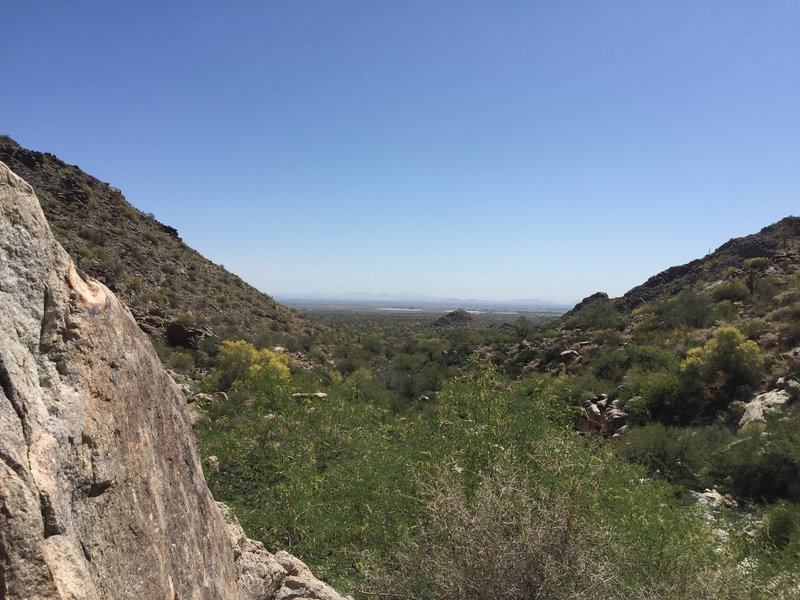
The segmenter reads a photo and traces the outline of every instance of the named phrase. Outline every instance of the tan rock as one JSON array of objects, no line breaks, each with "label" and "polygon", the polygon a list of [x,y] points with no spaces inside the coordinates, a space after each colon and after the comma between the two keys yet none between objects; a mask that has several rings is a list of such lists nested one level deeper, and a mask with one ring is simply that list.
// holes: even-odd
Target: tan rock
[{"label": "tan rock", "polygon": [[[298,577],[287,577],[287,569],[258,542],[248,539],[234,518],[227,523],[205,484],[187,413],[186,397],[163,368],[146,334],[140,330],[127,308],[102,284],[82,278],[63,249],[54,240],[31,187],[0,162],[0,366],[0,599],[182,599],[267,600],[299,597],[295,592],[321,600],[338,600],[342,597],[303,568],[294,567]],[[287,554],[281,561],[306,566]]]},{"label": "tan rock", "polygon": [[767,414],[777,411],[790,400],[791,394],[785,390],[773,390],[756,396],[745,405],[744,412],[739,421],[738,427],[740,430],[758,423],[765,423]]}]

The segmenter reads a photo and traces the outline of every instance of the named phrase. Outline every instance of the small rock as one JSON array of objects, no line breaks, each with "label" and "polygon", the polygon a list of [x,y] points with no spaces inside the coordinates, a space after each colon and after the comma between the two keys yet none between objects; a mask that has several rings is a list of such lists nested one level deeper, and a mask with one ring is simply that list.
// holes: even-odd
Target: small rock
[{"label": "small rock", "polygon": [[327,394],[323,392],[319,392],[307,393],[293,393],[292,396],[295,399],[299,401],[303,399],[308,399],[315,398],[321,400],[327,400]]},{"label": "small rock", "polygon": [[206,404],[214,404],[214,399],[212,395],[207,393],[196,393],[188,402],[198,402]]},{"label": "small rock", "polygon": [[206,458],[206,463],[210,472],[214,472],[215,473],[219,471],[219,459],[216,455],[211,455]]},{"label": "small rock", "polygon": [[561,360],[565,362],[575,362],[580,358],[580,354],[575,350],[566,350],[562,352],[561,351],[560,356]]}]

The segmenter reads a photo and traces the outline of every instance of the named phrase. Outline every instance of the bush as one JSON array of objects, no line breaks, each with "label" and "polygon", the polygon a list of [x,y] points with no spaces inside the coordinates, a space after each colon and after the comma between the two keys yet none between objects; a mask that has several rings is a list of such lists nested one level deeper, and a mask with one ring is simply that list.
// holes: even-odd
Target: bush
[{"label": "bush", "polygon": [[417,523],[418,539],[404,548],[393,576],[399,597],[434,598],[441,600],[487,599],[526,600],[533,598],[609,598],[615,595],[615,565],[608,559],[613,542],[603,531],[581,521],[571,497],[555,495],[542,499],[531,496],[522,480],[499,473],[484,479],[471,500],[465,493],[456,475],[443,469],[422,486],[424,517]]},{"label": "bush", "polygon": [[698,293],[686,288],[667,302],[665,318],[672,326],[683,326],[695,328],[701,328],[710,325],[714,319],[713,311],[711,305],[711,300],[707,295]]},{"label": "bush", "polygon": [[611,329],[619,327],[622,323],[620,314],[615,307],[613,301],[606,299],[599,299],[585,305],[576,313],[569,318],[568,324],[573,327],[577,327],[583,329]]},{"label": "bush", "polygon": [[712,289],[712,296],[715,301],[731,301],[733,302],[746,300],[750,295],[747,287],[743,282],[736,280],[738,281],[724,282],[719,284]]},{"label": "bush", "polygon": [[769,265],[769,259],[765,257],[757,257],[744,260],[745,272],[745,283],[751,297],[753,296],[757,284]]},{"label": "bush", "polygon": [[720,327],[702,348],[692,348],[681,365],[682,378],[687,392],[700,399],[704,407],[717,409],[723,407],[736,398],[743,397],[750,393],[752,387],[759,383],[763,372],[764,359],[757,344],[747,339],[736,327]]},{"label": "bush", "polygon": [[791,415],[787,418],[781,419],[773,418],[768,420],[766,432],[753,430],[740,436],[735,442],[716,454],[713,467],[715,476],[719,481],[730,476],[732,483],[732,490],[737,496],[760,501],[771,502],[782,499],[796,502],[800,501],[800,418],[796,415]]},{"label": "bush", "polygon": [[641,427],[633,428],[626,437],[624,453],[627,458],[644,466],[651,472],[659,475],[674,483],[679,483],[689,487],[704,487],[711,482],[707,474],[710,470],[710,457],[713,453],[731,443],[734,437],[729,430],[719,427],[711,427],[701,430],[679,427],[666,427],[658,422]]},{"label": "bush", "polygon": [[597,379],[615,382],[621,381],[630,365],[630,359],[625,349],[620,347],[609,347],[603,346],[596,350],[591,357],[591,366],[593,374]]},{"label": "bush", "polygon": [[248,378],[255,379],[262,379],[266,377],[273,377],[277,379],[287,379],[289,374],[288,359],[285,355],[274,352],[266,348],[259,350],[247,342],[241,341],[223,341],[219,346],[216,358],[216,365],[213,374],[219,389],[226,390],[231,388],[238,381],[243,381]]},{"label": "bush", "polygon": [[647,372],[636,369],[626,375],[624,382],[625,391],[632,396],[640,396],[647,410],[640,410],[639,414],[649,414],[652,418],[667,424],[686,422],[695,416],[699,409],[697,402],[683,393],[683,383],[678,369],[672,369],[663,371]]},{"label": "bush", "polygon": [[792,548],[800,551],[800,505],[782,501],[776,504],[766,511],[763,517],[761,534],[762,542],[770,547],[781,550]]}]

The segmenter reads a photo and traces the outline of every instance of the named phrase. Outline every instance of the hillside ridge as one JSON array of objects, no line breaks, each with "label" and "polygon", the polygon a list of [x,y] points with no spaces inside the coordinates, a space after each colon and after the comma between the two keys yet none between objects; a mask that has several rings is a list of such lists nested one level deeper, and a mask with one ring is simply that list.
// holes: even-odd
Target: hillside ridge
[{"label": "hillside ridge", "polygon": [[[786,243],[787,239],[800,237],[800,217],[788,216],[754,233],[729,240],[707,256],[693,260],[687,263],[670,267],[650,277],[643,283],[632,288],[621,297],[614,300],[616,307],[622,311],[631,310],[649,301],[672,296],[681,290],[703,280],[707,281],[721,278],[725,269],[740,267],[745,259],[758,257],[773,258],[782,255],[781,245]],[[787,248],[782,252],[790,252]]]},{"label": "hillside ridge", "polygon": [[209,335],[250,340],[266,335],[271,343],[282,343],[297,336],[309,324],[297,314],[218,265],[213,263],[185,244],[174,227],[164,224],[130,204],[119,189],[84,172],[77,166],[68,164],[53,154],[26,149],[7,136],[0,136],[0,160],[35,189],[46,217],[56,238],[72,257],[79,270],[105,284],[128,305],[141,327],[153,337],[162,339],[170,345],[194,347],[198,340]]}]

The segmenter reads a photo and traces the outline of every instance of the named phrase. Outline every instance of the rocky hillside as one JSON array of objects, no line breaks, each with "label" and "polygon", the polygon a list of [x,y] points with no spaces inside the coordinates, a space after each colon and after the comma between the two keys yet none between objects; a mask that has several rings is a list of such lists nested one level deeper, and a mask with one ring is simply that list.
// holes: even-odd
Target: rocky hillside
[{"label": "rocky hillside", "polygon": [[186,401],[160,364],[151,344],[117,297],[101,283],[80,276],[68,255],[54,239],[31,187],[0,162],[0,388],[0,598],[19,599],[79,598],[88,600],[134,598],[265,600],[297,598],[343,600],[334,590],[314,578],[302,562],[283,552],[273,555],[260,544],[247,539],[235,521],[227,523],[206,486],[186,412]]},{"label": "rocky hillside", "polygon": [[615,301],[615,305],[621,310],[630,310],[646,302],[671,297],[683,289],[690,287],[707,287],[730,276],[726,272],[731,269],[741,271],[745,260],[758,257],[764,257],[770,259],[774,273],[785,263],[784,269],[794,273],[797,266],[798,254],[797,242],[800,237],[800,217],[789,216],[751,235],[732,239],[707,256],[679,266],[672,267],[652,277],[642,284],[631,289],[622,297]]},{"label": "rocky hillside", "polygon": [[495,359],[517,374],[536,371],[584,378],[574,386],[588,397],[593,393],[624,394],[624,387],[632,377],[628,369],[637,369],[636,347],[658,348],[682,360],[690,348],[703,346],[720,327],[735,327],[757,344],[764,359],[764,379],[753,390],[769,391],[779,377],[800,375],[800,217],[789,216],[749,236],[732,239],[707,256],[663,271],[618,298],[610,298],[602,291],[587,297],[551,326]]},{"label": "rocky hillside", "polygon": [[0,141],[0,160],[33,186],[56,239],[72,257],[79,271],[97,279],[118,295],[130,308],[142,328],[156,337],[164,337],[170,345],[192,345],[200,338],[212,333],[221,337],[241,337],[251,340],[265,335],[269,342],[279,344],[298,336],[309,324],[295,313],[274,301],[222,267],[209,261],[182,242],[179,232],[134,208],[125,198],[120,190],[85,173],[76,166],[67,164],[51,154],[26,150],[9,137],[1,136]]}]

